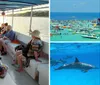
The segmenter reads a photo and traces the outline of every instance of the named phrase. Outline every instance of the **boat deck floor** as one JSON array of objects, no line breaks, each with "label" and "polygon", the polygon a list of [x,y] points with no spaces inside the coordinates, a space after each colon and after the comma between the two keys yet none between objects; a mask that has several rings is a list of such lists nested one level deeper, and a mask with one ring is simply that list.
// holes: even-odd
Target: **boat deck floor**
[{"label": "boat deck floor", "polygon": [[8,71],[8,72],[10,75],[12,79],[16,84],[17,85],[38,85],[38,83],[28,75],[28,73],[24,71],[25,72],[20,72],[20,73],[15,70],[16,68],[10,64],[12,64],[12,58],[8,55],[5,56],[1,56],[2,58],[2,63],[6,64],[9,68]]}]

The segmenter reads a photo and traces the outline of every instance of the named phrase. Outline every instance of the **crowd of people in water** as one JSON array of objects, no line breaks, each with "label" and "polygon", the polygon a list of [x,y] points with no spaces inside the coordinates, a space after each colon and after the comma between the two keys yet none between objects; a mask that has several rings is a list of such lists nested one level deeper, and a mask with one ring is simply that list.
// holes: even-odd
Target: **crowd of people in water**
[{"label": "crowd of people in water", "polygon": [[100,19],[97,20],[51,20],[50,24],[50,28],[51,34],[50,32],[51,37],[57,35],[61,36],[64,35],[68,35],[73,34],[71,35],[76,34],[80,34],[84,35],[84,34],[88,36],[90,36],[90,38],[93,38],[91,37],[96,38],[96,36],[100,35],[99,31],[98,33],[94,31],[96,30],[100,30]]},{"label": "crowd of people in water", "polygon": [[[12,63],[12,65],[17,67],[16,71],[21,72],[22,72],[24,67],[28,67],[30,62],[30,59],[34,59],[38,62],[42,62],[38,59],[40,56],[40,52],[42,51],[43,43],[40,37],[40,31],[38,30],[31,31],[30,34],[32,38],[30,42],[25,45],[22,45],[20,42],[20,40],[17,40],[16,33],[17,32],[13,31],[12,26],[7,23],[3,23],[2,25],[1,23],[0,30],[0,52],[2,56],[5,55],[7,55],[8,51],[7,53],[8,46],[7,48],[7,44],[12,43],[14,42],[12,41],[18,41],[19,45],[16,47],[15,48],[15,53],[16,51],[15,58]],[[2,71],[2,69],[0,67],[0,74],[3,74],[1,73]]]}]

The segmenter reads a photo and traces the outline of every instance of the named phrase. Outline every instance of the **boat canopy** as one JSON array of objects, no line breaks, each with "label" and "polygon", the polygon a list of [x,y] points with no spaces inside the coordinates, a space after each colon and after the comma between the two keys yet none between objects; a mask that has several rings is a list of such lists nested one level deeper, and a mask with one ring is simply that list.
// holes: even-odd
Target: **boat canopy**
[{"label": "boat canopy", "polygon": [[49,0],[0,0],[0,11],[4,11],[16,9],[26,7],[35,5],[48,4]]}]

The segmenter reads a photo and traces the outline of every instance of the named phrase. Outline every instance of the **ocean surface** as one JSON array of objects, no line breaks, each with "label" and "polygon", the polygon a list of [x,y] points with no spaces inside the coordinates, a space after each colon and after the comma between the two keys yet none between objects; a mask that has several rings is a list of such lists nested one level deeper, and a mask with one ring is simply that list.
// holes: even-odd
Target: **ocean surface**
[{"label": "ocean surface", "polygon": [[[51,60],[50,59],[51,64],[50,69],[50,85],[100,85],[100,50],[99,46],[100,48],[100,43],[51,43],[50,50],[50,54]],[[98,68],[99,69],[91,69],[86,72],[82,71],[83,70],[74,69],[70,69],[54,70],[57,68],[63,65],[63,63],[56,63],[51,61],[57,61],[56,62],[62,59],[63,61],[67,61],[66,62],[65,64],[69,64],[74,62],[76,57],[77,57],[80,62],[84,62],[85,63],[90,64]]]},{"label": "ocean surface", "polygon": [[98,13],[75,13],[71,12],[73,13],[61,12],[51,12],[50,15],[51,19],[60,20],[72,20],[74,19],[78,20],[76,19],[81,20],[93,20],[99,18],[100,18],[100,12]]},{"label": "ocean surface", "polygon": [[[51,12],[51,24],[50,22],[51,28],[51,34],[55,34],[52,32],[56,29],[53,27],[53,24],[59,24],[67,26],[70,25],[73,27],[71,28],[69,28],[73,31],[68,31],[68,28],[64,29],[62,28],[64,27],[59,27],[64,30],[58,31],[62,34],[60,35],[54,35],[50,37],[51,41],[100,41],[100,26],[98,26],[96,25],[98,17],[99,19],[100,17],[100,13],[75,13],[59,12]],[[75,30],[79,31],[79,29],[81,29],[82,27],[83,31],[85,29],[87,29],[89,32],[91,27],[93,32],[93,33],[90,34],[95,34],[97,38],[96,39],[86,38],[82,37],[83,34],[79,32],[80,33],[76,33]],[[94,21],[95,23],[95,24],[93,23]],[[73,28],[74,30],[72,30]],[[95,25],[97,26],[94,26]],[[65,34],[66,33],[68,34]]]}]

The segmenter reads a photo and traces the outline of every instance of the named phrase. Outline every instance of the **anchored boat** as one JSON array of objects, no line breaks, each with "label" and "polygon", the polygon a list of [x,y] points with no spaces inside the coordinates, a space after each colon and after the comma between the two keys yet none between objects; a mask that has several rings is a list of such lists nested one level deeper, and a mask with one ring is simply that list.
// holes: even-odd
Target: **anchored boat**
[{"label": "anchored boat", "polygon": [[88,38],[93,39],[98,39],[99,37],[98,36],[90,35],[80,35],[84,38]]}]

